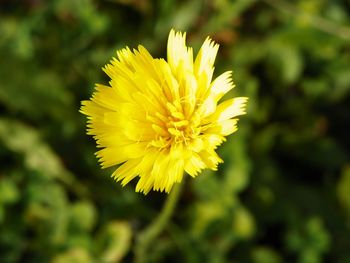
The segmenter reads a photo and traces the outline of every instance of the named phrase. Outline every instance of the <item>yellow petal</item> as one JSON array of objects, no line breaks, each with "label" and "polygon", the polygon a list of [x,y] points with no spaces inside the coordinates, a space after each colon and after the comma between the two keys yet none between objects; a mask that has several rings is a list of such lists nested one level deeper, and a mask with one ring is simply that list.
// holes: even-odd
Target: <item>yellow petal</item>
[{"label": "yellow petal", "polygon": [[209,37],[208,37],[204,42],[195,60],[194,67],[194,72],[196,76],[200,76],[201,73],[204,72],[206,73],[210,80],[213,72],[213,67],[214,63],[219,47],[219,45],[214,43]]},{"label": "yellow petal", "polygon": [[103,134],[96,135],[95,138],[99,147],[118,147],[134,143],[136,142],[129,139],[119,130],[115,130],[112,132],[110,132]]},{"label": "yellow petal", "polygon": [[199,152],[199,155],[207,167],[208,168],[212,170],[217,170],[217,167],[219,163],[223,163],[223,161],[217,154],[214,150],[207,150]]},{"label": "yellow petal", "polygon": [[210,96],[212,96],[217,103],[228,91],[229,91],[234,88],[234,85],[232,81],[232,71],[227,71],[216,78],[212,83],[210,89]]},{"label": "yellow petal", "polygon": [[214,113],[216,109],[217,106],[215,101],[212,97],[208,97],[198,108],[198,110],[197,110],[200,115],[202,119],[201,122],[204,123],[203,120],[205,120],[205,116],[206,117]]},{"label": "yellow petal", "polygon": [[142,157],[145,153],[146,148],[148,144],[149,143],[131,143],[133,144],[124,145],[117,147],[111,147],[105,148],[97,152],[96,154],[99,158],[102,164],[102,167],[105,168],[122,163],[129,159],[138,158]]},{"label": "yellow petal", "polygon": [[88,116],[89,116],[90,119],[95,118],[102,117],[106,111],[106,108],[103,107],[99,105],[92,101],[88,101],[86,100],[81,102],[82,105],[80,109],[80,112]]},{"label": "yellow petal", "polygon": [[186,43],[186,33],[177,32],[173,29],[172,29],[169,34],[167,48],[167,60],[171,68],[176,75],[176,73],[178,68],[181,63],[185,70],[190,70],[190,72],[193,68],[193,53],[192,48],[187,48]]},{"label": "yellow petal", "polygon": [[141,122],[134,120],[129,120],[129,121],[125,123],[125,125],[123,129],[125,135],[131,140],[139,142],[146,141],[154,140],[157,134],[152,128],[151,123]]},{"label": "yellow petal", "polygon": [[200,171],[205,168],[205,164],[197,153],[193,153],[192,155],[187,161],[185,165],[185,171],[192,177],[193,177],[197,176]]},{"label": "yellow petal", "polygon": [[142,175],[139,180],[136,186],[135,192],[143,192],[145,195],[151,190],[154,183],[154,177],[149,174],[145,175]]},{"label": "yellow petal", "polygon": [[118,181],[125,179],[123,178],[128,178],[133,177],[133,178],[137,176],[136,169],[137,169],[137,165],[140,161],[140,159],[131,159],[121,165],[113,172],[112,177]]},{"label": "yellow petal", "polygon": [[149,154],[145,155],[140,163],[139,167],[136,169],[139,171],[140,177],[135,190],[137,192],[142,192],[146,194],[151,190],[154,185],[155,178],[152,174],[152,170],[154,169],[154,165],[159,158],[162,154],[162,152],[158,152],[154,150],[150,150]]},{"label": "yellow petal", "polygon": [[211,149],[215,149],[221,144],[226,140],[224,136],[216,134],[206,134],[202,135],[202,140],[204,144],[204,147],[202,148]]},{"label": "yellow petal", "polygon": [[[134,171],[134,175],[130,174],[123,179],[122,184],[123,186],[130,182],[130,181],[138,175],[141,177],[139,178],[146,178],[149,176],[152,169],[153,164],[155,161],[159,153],[155,151],[150,150],[147,154],[148,155],[144,155],[141,161],[137,164],[135,169]],[[138,184],[139,186],[139,188],[142,184],[142,182]]]},{"label": "yellow petal", "polygon": [[[181,159],[177,160],[171,160],[169,166],[171,168],[169,171],[169,175],[170,181],[169,179],[168,187],[166,187],[167,193],[171,188],[171,187],[174,183],[181,182],[183,177],[184,169],[184,161]],[[169,188],[170,186],[170,189]]]},{"label": "yellow petal", "polygon": [[138,91],[138,88],[134,81],[134,76],[129,77],[131,78],[126,77],[123,75],[117,75],[111,79],[110,83],[111,87],[115,90],[121,100],[128,101],[133,101],[132,94]]},{"label": "yellow petal", "polygon": [[119,98],[115,91],[115,90],[110,87],[104,85],[98,84],[96,84],[95,90],[97,91],[93,93],[91,100],[98,104],[98,105],[102,106],[111,110],[117,111],[119,109],[118,105],[121,100]]},{"label": "yellow petal", "polygon": [[153,188],[154,190],[163,191],[165,188],[166,183],[165,182],[168,176],[169,172],[168,166],[169,162],[169,155],[165,154],[162,154],[158,156],[159,157],[155,160],[151,174],[152,177],[154,177],[154,184]]},{"label": "yellow petal", "polygon": [[124,162],[128,160],[128,156],[122,154],[120,148],[105,148],[101,150],[97,152],[96,151],[96,155],[99,159],[102,165],[102,168],[105,168],[113,166]]},{"label": "yellow petal", "polygon": [[207,130],[204,131],[207,133],[211,133],[226,136],[230,134],[231,134],[237,130],[237,125],[238,119],[229,119],[211,125]]},{"label": "yellow petal", "polygon": [[239,97],[231,99],[225,101],[218,105],[214,114],[210,116],[209,117],[210,121],[218,121],[218,122],[232,118],[241,115],[245,114],[246,104],[248,98],[244,97]]}]

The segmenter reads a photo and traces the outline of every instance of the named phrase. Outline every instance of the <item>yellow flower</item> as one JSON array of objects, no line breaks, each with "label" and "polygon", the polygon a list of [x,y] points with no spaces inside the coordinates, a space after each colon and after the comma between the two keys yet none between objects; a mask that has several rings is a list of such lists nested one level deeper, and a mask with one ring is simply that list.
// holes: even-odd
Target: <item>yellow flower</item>
[{"label": "yellow flower", "polygon": [[185,172],[192,177],[197,176],[201,170],[207,168],[216,170],[219,163],[223,162],[214,150],[224,141],[226,136],[237,130],[237,116],[244,114],[247,98],[239,97],[227,100],[218,104],[223,95],[234,88],[230,71],[225,72],[212,81],[214,62],[219,46],[207,37],[194,61],[193,50],[185,45],[186,34],[172,30],[169,35],[167,49],[167,61],[163,59],[154,59],[142,45],[132,51],[128,47],[117,52],[117,58],[113,58],[103,69],[110,78],[109,86],[98,84],[90,100],[82,102],[81,112],[88,116],[88,134],[94,136],[98,147],[103,148],[96,153],[103,168],[119,165],[112,175],[118,181],[124,186],[136,177],[140,177],[136,186],[136,191],[146,194],[151,190],[169,192],[174,184],[181,181]]}]

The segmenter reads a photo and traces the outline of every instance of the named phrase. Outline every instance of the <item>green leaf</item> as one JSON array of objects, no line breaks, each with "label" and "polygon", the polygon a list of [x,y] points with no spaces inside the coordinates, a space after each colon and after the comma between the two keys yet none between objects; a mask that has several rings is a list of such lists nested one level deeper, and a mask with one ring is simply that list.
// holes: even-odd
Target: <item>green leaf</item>
[{"label": "green leaf", "polygon": [[349,221],[350,219],[350,171],[350,167],[346,166],[347,167],[344,167],[337,185],[337,193],[338,199],[343,208],[347,214],[348,218]]},{"label": "green leaf", "polygon": [[72,224],[74,228],[83,230],[84,231],[90,231],[94,226],[96,222],[96,217],[97,217],[95,208],[91,202],[87,201],[79,201],[81,202],[74,203],[70,209],[71,209],[71,218]]},{"label": "green leaf", "polygon": [[100,249],[100,254],[99,258],[100,258],[102,262],[122,262],[123,257],[127,254],[131,247],[131,243],[132,233],[131,227],[129,223],[121,221],[112,221],[105,226],[99,236],[97,241],[99,245]]},{"label": "green leaf", "polygon": [[19,190],[18,188],[14,181],[11,178],[3,177],[0,176],[0,205],[5,204],[10,204],[14,203],[19,200],[20,194]]}]

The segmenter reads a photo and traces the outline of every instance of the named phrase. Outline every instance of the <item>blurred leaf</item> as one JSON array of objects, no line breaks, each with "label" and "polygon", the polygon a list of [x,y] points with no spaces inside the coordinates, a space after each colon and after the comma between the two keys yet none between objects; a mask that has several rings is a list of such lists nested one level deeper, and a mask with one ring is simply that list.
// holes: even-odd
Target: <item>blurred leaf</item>
[{"label": "blurred leaf", "polygon": [[277,252],[270,248],[266,247],[258,247],[253,250],[252,257],[254,263],[280,263],[284,261],[282,259]]},{"label": "blurred leaf", "polygon": [[299,254],[299,262],[319,262],[323,253],[325,253],[329,248],[330,242],[330,238],[328,233],[324,226],[323,222],[318,217],[314,217],[307,220],[301,229],[294,231],[289,232],[286,239],[288,247],[290,250]]},{"label": "blurred leaf", "polygon": [[93,263],[94,261],[89,254],[89,252],[81,248],[73,248],[65,252],[54,257],[54,259],[50,262],[53,263]]},{"label": "blurred leaf", "polygon": [[[193,25],[195,21],[198,17],[203,2],[199,0],[193,0],[191,1],[185,1],[180,4],[175,1],[162,1],[161,5],[163,10],[163,15],[156,25],[155,30],[156,34],[160,34],[165,33],[166,35],[170,28],[174,28],[178,30],[187,30]],[[171,12],[176,8],[177,12]]]},{"label": "blurred leaf", "polygon": [[103,262],[109,262],[111,263],[116,262],[120,262],[130,249],[131,245],[132,231],[130,225],[126,222],[118,221],[114,221],[107,224],[102,231],[99,236],[98,241],[101,247],[100,249],[101,251],[100,257]]},{"label": "blurred leaf", "polygon": [[226,149],[229,151],[227,155],[228,166],[225,171],[225,177],[224,181],[225,181],[224,187],[226,188],[228,193],[238,193],[242,191],[248,185],[249,181],[249,167],[250,165],[244,151],[244,147],[243,138],[239,138],[239,135],[235,136],[238,137],[235,141],[229,142],[231,147]]},{"label": "blurred leaf", "polygon": [[305,79],[302,85],[303,90],[308,97],[312,98],[318,98],[323,96],[327,96],[329,93],[329,84],[326,80],[321,78],[322,79]]},{"label": "blurred leaf", "polygon": [[341,204],[345,210],[347,214],[349,219],[350,219],[350,166],[349,168],[348,166],[343,169],[340,180],[338,182],[337,189],[337,193],[338,199]]},{"label": "blurred leaf", "polygon": [[0,119],[0,141],[10,149],[10,150],[23,155],[25,164],[28,168],[39,172],[44,177],[52,179],[58,179],[66,183],[71,184],[74,179],[73,175],[67,170],[65,168],[59,158],[44,141],[41,140],[40,135],[38,131],[20,122],[8,119]]},{"label": "blurred leaf", "polygon": [[10,178],[2,177],[0,175],[0,205],[5,204],[11,204],[15,202],[19,199],[20,195],[20,193],[15,183]]},{"label": "blurred leaf", "polygon": [[243,239],[248,239],[252,237],[254,235],[255,231],[255,224],[254,219],[248,210],[242,207],[238,207],[240,208],[235,209],[234,214],[233,224],[232,225],[234,234]]},{"label": "blurred leaf", "polygon": [[239,0],[235,1],[226,1],[221,4],[220,8],[220,12],[216,12],[206,24],[205,27],[205,31],[209,33],[210,32],[214,32],[228,25],[229,25],[246,10],[253,5],[256,1],[257,0]]},{"label": "blurred leaf", "polygon": [[303,63],[301,55],[299,53],[298,49],[291,45],[277,41],[271,41],[269,44],[268,58],[270,70],[269,74],[270,74],[272,78],[281,78],[282,83],[290,84],[295,83],[299,78],[303,68]]},{"label": "blurred leaf", "polygon": [[72,223],[75,228],[85,230],[85,231],[89,231],[94,227],[96,220],[96,211],[94,205],[87,201],[82,201],[76,203],[72,205],[71,210],[71,217]]},{"label": "blurred leaf", "polygon": [[191,231],[193,236],[198,237],[202,236],[207,229],[210,225],[212,223],[216,220],[223,218],[225,215],[225,211],[223,207],[218,203],[213,201],[214,202],[202,202],[197,204],[194,211],[195,211],[194,221],[192,223]]},{"label": "blurred leaf", "polygon": [[32,226],[39,236],[44,239],[40,241],[48,242],[54,244],[63,244],[66,240],[69,215],[68,214],[68,207],[66,194],[63,187],[56,184],[36,183],[32,183],[29,188],[27,194],[29,204],[25,211],[24,218],[27,223]]},{"label": "blurred leaf", "polygon": [[[48,71],[44,72],[44,71],[39,75],[33,75],[33,67],[30,65],[14,64],[11,60],[10,62],[11,66],[0,71],[0,76],[3,80],[0,80],[0,84],[3,88],[0,91],[0,102],[11,110],[17,112],[21,112],[32,119],[41,118],[45,116],[49,116],[57,119],[62,118],[62,114],[64,114],[72,102],[72,96],[64,87],[60,77],[56,73]],[[12,67],[16,67],[20,74],[13,76],[7,71]],[[31,77],[31,81],[28,83],[27,79]],[[4,79],[8,81],[1,83]],[[27,69],[26,67],[31,67]]]},{"label": "blurred leaf", "polygon": [[107,0],[109,1],[119,3],[125,5],[131,6],[138,10],[142,11],[142,12],[146,13],[150,12],[151,7],[151,3],[150,0]]}]

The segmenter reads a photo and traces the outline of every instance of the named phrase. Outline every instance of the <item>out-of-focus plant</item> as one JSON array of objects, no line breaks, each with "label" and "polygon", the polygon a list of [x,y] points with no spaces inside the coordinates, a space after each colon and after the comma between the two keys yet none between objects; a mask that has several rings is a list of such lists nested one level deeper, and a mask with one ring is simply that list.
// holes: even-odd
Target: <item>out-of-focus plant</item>
[{"label": "out-of-focus plant", "polygon": [[[204,37],[209,34],[221,46],[215,72],[232,69],[237,90],[227,96],[246,96],[250,98],[247,117],[241,121],[239,132],[217,151],[225,162],[216,173],[206,172],[194,181],[187,181],[173,219],[166,225],[164,231],[154,240],[145,260],[149,262],[246,262],[263,263],[286,262],[346,262],[350,259],[349,190],[350,56],[348,33],[350,24],[349,8],[345,1],[289,1],[277,0],[255,1],[238,0],[192,1],[148,1],[90,0],[14,1],[4,0],[0,5],[0,224],[0,261],[5,263],[20,262],[132,262],[135,254],[134,243],[142,229],[158,215],[164,196],[151,192],[146,199],[134,192],[135,184],[122,189],[107,177],[112,171],[101,172],[96,164],[93,141],[83,136],[85,121],[77,111],[81,100],[90,96],[94,83],[108,83],[100,69],[116,50],[127,45],[135,47],[142,42],[155,57],[165,57],[166,37],[171,27],[188,32],[188,42],[197,52]],[[124,244],[116,249],[115,244]]]}]

